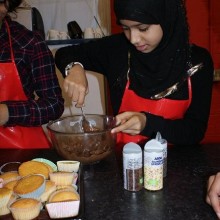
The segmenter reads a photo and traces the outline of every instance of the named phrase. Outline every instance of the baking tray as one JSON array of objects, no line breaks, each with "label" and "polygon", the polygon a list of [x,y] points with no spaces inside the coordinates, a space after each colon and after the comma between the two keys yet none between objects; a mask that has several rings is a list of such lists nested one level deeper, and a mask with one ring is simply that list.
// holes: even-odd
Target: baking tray
[{"label": "baking tray", "polygon": [[[78,215],[73,217],[67,218],[64,219],[66,220],[83,220],[84,212],[84,190],[83,173],[83,166],[81,163],[79,169],[78,174],[78,178],[77,183],[78,191],[80,196],[80,200],[79,211]],[[40,215],[34,220],[49,220],[52,218],[50,218],[48,213],[45,209],[45,208],[41,211]],[[0,219],[3,220],[14,220],[14,217],[13,219],[12,214],[7,214],[9,215],[0,216]],[[61,218],[63,219],[65,218]]]}]

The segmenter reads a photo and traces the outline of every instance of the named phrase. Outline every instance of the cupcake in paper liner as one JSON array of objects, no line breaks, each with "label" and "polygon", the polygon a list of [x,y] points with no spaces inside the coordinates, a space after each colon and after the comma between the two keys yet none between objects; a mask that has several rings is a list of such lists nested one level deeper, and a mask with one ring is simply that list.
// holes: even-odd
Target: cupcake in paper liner
[{"label": "cupcake in paper liner", "polygon": [[0,173],[2,174],[6,172],[14,171],[18,172],[18,167],[20,166],[21,162],[10,162],[3,164],[0,168]]},{"label": "cupcake in paper liner", "polygon": [[42,203],[47,201],[50,195],[55,191],[56,191],[56,186],[54,182],[49,180],[47,180],[46,183],[46,185],[44,193],[40,196],[40,200]]},{"label": "cupcake in paper liner", "polygon": [[36,158],[32,160],[35,161],[41,162],[47,165],[50,171],[52,172],[56,172],[57,170],[57,165],[51,161],[47,159],[41,158]]},{"label": "cupcake in paper liner", "polygon": [[51,172],[52,168],[48,165],[44,163],[38,161],[34,161],[30,160],[22,163],[21,164],[18,171],[20,176],[24,177],[30,175],[36,174],[40,174],[43,175],[47,180],[49,177],[49,173]]},{"label": "cupcake in paper liner", "polygon": [[75,190],[65,189],[61,189],[63,190],[58,190],[52,193],[49,198],[48,201],[48,203],[61,202],[72,201],[76,201],[80,200],[80,198],[79,193]]},{"label": "cupcake in paper liner", "polygon": [[14,180],[18,180],[22,178],[21,177],[17,171],[11,171],[3,173],[0,175],[1,180],[2,178],[3,180],[3,186],[9,182]]},{"label": "cupcake in paper liner", "polygon": [[17,220],[29,220],[37,218],[39,216],[42,206],[41,202],[39,200],[32,198],[22,198],[12,202],[9,206],[9,208],[11,212],[14,219]]},{"label": "cupcake in paper liner", "polygon": [[60,190],[64,189],[77,191],[78,190],[78,186],[74,184],[70,185],[63,185],[65,186],[61,185],[56,186],[56,190]]},{"label": "cupcake in paper liner", "polygon": [[67,218],[77,216],[79,212],[79,209],[80,201],[69,201],[65,202],[61,202],[51,203],[46,204],[46,208],[51,219],[57,219],[62,218],[60,219]]},{"label": "cupcake in paper liner", "polygon": [[19,180],[15,180],[11,181],[5,184],[4,187],[9,189],[13,190],[15,186]]},{"label": "cupcake in paper liner", "polygon": [[11,203],[17,199],[17,196],[13,194],[12,194],[7,202],[5,199],[4,203],[6,203],[2,206],[0,206],[0,217],[2,215],[6,215],[10,213],[10,211],[9,207],[8,207],[10,203]]},{"label": "cupcake in paper liner", "polygon": [[78,161],[65,160],[63,161],[57,161],[57,166],[59,171],[74,172],[78,172],[79,170],[80,162]]},{"label": "cupcake in paper liner", "polygon": [[74,180],[78,177],[76,177],[76,173],[71,172],[57,171],[59,172],[54,172],[49,174],[50,178],[51,181],[55,182],[56,185],[71,185],[76,181]]},{"label": "cupcake in paper liner", "polygon": [[9,202],[12,195],[13,195],[13,191],[9,189],[5,188],[1,188],[0,191],[0,215],[4,215],[9,213],[7,208],[8,202]]},{"label": "cupcake in paper liner", "polygon": [[39,198],[43,193],[45,190],[45,178],[43,175],[39,174],[33,174],[24,177],[18,181],[16,185],[14,187],[14,193],[15,193],[22,198],[34,198],[39,199]]},{"label": "cupcake in paper liner", "polygon": [[[0,216],[6,215],[10,213],[10,211],[8,207],[8,204],[4,205],[6,206],[0,207]],[[0,219],[1,219],[1,218],[0,217]]]},{"label": "cupcake in paper liner", "polygon": [[50,218],[54,219],[55,218],[62,218],[73,217],[77,215],[78,215],[80,202],[80,198],[78,192],[74,190],[62,189],[64,190],[60,190],[53,192],[49,198],[47,205],[46,203],[46,208],[49,214]]}]

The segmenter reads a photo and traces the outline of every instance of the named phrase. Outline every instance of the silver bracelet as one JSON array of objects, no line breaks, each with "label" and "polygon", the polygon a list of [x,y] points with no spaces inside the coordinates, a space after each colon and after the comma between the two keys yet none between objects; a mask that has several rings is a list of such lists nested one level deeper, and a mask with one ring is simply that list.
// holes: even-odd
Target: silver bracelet
[{"label": "silver bracelet", "polygon": [[69,71],[73,66],[78,64],[79,65],[83,68],[85,67],[79,62],[72,62],[68,64],[65,68],[65,75],[67,76]]}]

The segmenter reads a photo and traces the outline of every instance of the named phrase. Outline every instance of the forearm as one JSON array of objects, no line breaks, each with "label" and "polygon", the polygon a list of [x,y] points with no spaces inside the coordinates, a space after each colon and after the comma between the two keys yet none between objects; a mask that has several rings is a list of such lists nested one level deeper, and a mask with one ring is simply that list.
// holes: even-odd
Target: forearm
[{"label": "forearm", "polygon": [[47,123],[51,120],[54,120],[58,118],[62,115],[63,111],[63,98],[59,96],[60,97],[55,97],[51,98],[34,100],[22,101],[9,101],[7,102],[9,118],[6,124],[4,125],[9,126],[13,126],[17,125],[26,126],[39,126],[43,124]]},{"label": "forearm", "polygon": [[104,74],[103,67],[103,63],[106,64],[104,50],[105,50],[100,43],[96,42],[90,42],[83,44],[79,45],[75,45],[64,47],[61,48],[56,51],[55,58],[55,62],[57,67],[60,71],[62,73],[63,77],[67,77],[65,75],[65,69],[68,64],[72,62],[79,62],[83,65],[85,70],[88,70]]},{"label": "forearm", "polygon": [[169,143],[174,144],[184,145],[187,144],[195,144],[200,142],[204,136],[206,129],[207,125],[204,122],[191,119],[188,118],[172,120],[168,119],[164,119],[163,117],[158,116],[147,113],[147,122],[146,126],[142,132],[143,135],[150,137],[155,137],[156,133],[159,131],[164,139],[166,139]]},{"label": "forearm", "polygon": [[64,47],[57,50],[55,54],[55,62],[57,67],[60,71],[65,79],[66,76],[65,71],[66,66],[70,63],[72,62],[76,62],[76,58],[74,58],[73,53],[74,55],[74,50],[73,46],[67,46],[69,47]]}]

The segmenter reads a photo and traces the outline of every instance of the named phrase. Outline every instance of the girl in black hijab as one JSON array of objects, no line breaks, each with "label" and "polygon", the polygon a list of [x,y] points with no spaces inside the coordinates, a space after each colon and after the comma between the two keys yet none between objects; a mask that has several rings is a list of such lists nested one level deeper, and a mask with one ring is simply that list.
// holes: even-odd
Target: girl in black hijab
[{"label": "girl in black hijab", "polygon": [[109,84],[112,108],[117,121],[117,126],[111,131],[117,134],[117,148],[121,149],[124,144],[132,141],[140,144],[145,143],[148,138],[152,138],[159,131],[163,138],[167,139],[169,143],[178,144],[195,144],[202,140],[206,131],[210,108],[213,76],[213,63],[209,52],[205,49],[189,43],[189,34],[185,6],[183,0],[114,0],[114,8],[118,24],[122,26],[123,33],[113,35],[91,42],[59,49],[56,54],[56,64],[63,74],[67,73],[64,83],[64,89],[79,107],[83,105],[85,97],[88,91],[88,85],[84,69],[104,74],[107,78]]},{"label": "girl in black hijab", "polygon": [[[190,62],[191,63],[189,55],[190,48],[188,40],[188,27],[186,22],[185,11],[182,3],[178,0],[164,1],[147,0],[140,0],[136,1],[130,0],[115,0],[115,11],[118,22],[120,24],[120,20],[129,20],[139,22],[143,24],[155,24],[161,26],[163,33],[162,39],[158,47],[153,51],[149,53],[143,53],[138,51],[133,44],[129,45],[131,54],[131,71],[130,76],[131,82],[135,83],[130,85],[132,89],[137,90],[142,86],[142,90],[138,92],[140,96],[151,96],[164,90],[180,80],[186,74],[186,70],[190,68]],[[176,3],[179,1],[179,4]]]}]

